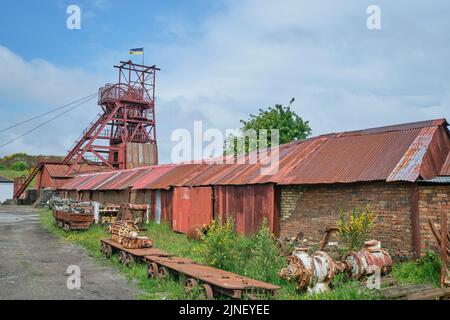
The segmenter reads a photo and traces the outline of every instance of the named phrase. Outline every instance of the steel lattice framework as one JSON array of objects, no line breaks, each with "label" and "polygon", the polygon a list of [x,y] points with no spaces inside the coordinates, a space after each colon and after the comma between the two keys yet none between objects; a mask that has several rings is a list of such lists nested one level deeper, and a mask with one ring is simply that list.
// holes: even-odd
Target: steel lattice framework
[{"label": "steel lattice framework", "polygon": [[156,72],[160,70],[155,66],[147,66],[135,64],[131,61],[125,62],[121,61],[119,66],[113,66],[119,70],[119,81],[115,84],[108,84],[100,89],[98,103],[103,110],[83,133],[64,159],[64,164],[70,165],[67,174],[71,174],[78,165],[84,162],[104,164],[113,170],[127,169],[127,147],[130,143],[147,144],[152,144],[156,146],[155,95],[155,88]]}]

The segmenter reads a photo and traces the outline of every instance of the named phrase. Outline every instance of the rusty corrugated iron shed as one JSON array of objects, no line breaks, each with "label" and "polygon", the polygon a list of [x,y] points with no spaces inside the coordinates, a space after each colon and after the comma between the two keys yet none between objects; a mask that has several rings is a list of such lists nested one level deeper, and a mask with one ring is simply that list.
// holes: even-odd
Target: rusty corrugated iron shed
[{"label": "rusty corrugated iron shed", "polygon": [[[41,163],[42,167],[48,170],[51,177],[56,178],[67,178],[67,172],[70,166],[60,163]],[[97,172],[110,170],[104,166],[100,166],[95,164],[80,164],[75,168],[75,172],[70,176],[74,176],[78,174],[88,173],[93,172]]]},{"label": "rusty corrugated iron shed", "polygon": [[194,163],[145,167],[131,170],[87,175],[80,175],[60,188],[64,190],[121,190],[129,188],[136,189],[169,189],[176,186],[240,185],[271,183],[281,185],[347,183],[369,181],[406,181],[413,182],[423,178],[432,179],[433,172],[448,171],[450,159],[445,160],[450,148],[450,138],[445,119],[439,119],[356,131],[328,134],[279,146],[279,169],[274,175],[261,175],[261,164],[228,164]]},{"label": "rusty corrugated iron shed", "polygon": [[449,152],[445,162],[440,173],[440,176],[450,176],[450,152]]}]

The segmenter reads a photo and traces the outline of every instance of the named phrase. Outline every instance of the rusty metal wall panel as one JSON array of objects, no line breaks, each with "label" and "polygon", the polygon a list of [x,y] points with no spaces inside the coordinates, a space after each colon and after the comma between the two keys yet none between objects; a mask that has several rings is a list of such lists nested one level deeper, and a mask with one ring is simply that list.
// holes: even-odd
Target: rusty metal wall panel
[{"label": "rusty metal wall panel", "polygon": [[420,170],[420,178],[426,180],[434,178],[439,175],[443,168],[447,157],[450,151],[450,141],[448,132],[446,128],[442,127],[438,127],[424,156]]},{"label": "rusty metal wall panel", "polygon": [[421,173],[421,169],[424,157],[428,149],[434,135],[438,127],[427,127],[420,130],[415,139],[403,155],[401,159],[386,180],[389,181],[416,181],[420,177]]},{"label": "rusty metal wall panel", "polygon": [[130,190],[130,203],[135,204],[147,204],[151,205],[151,197],[150,195],[151,191],[149,190]]},{"label": "rusty metal wall panel", "polygon": [[190,206],[188,224],[190,229],[196,226],[206,226],[211,224],[213,216],[213,194],[212,187],[195,187],[190,190]]},{"label": "rusty metal wall panel", "polygon": [[172,227],[174,231],[183,233],[187,234],[189,226],[189,221],[188,219],[189,215],[190,203],[190,187],[177,187],[173,189],[173,194],[172,199],[173,197],[172,210]]},{"label": "rusty metal wall panel", "polygon": [[449,152],[445,162],[440,173],[441,176],[450,176],[450,152]]},{"label": "rusty metal wall panel", "polygon": [[36,184],[36,188],[39,189],[52,188],[53,190],[53,180],[49,173],[47,168],[44,166],[39,173],[38,176],[39,177]]},{"label": "rusty metal wall panel", "polygon": [[[213,213],[212,187],[196,187],[192,188],[186,187],[175,187],[172,192],[172,226],[173,230],[179,232],[187,234],[190,228],[199,225],[207,225],[211,224]],[[162,189],[161,193],[168,192],[163,190]],[[163,206],[164,208],[164,203],[162,200]]]},{"label": "rusty metal wall panel", "polygon": [[154,144],[129,143],[127,144],[127,168],[129,169],[141,167],[146,166],[150,166],[157,165],[158,163],[157,150],[157,146]]},{"label": "rusty metal wall panel", "polygon": [[214,187],[214,218],[220,217],[222,221],[226,221],[230,217],[234,218],[236,225],[236,231],[245,234],[251,234],[259,230],[265,217],[268,221],[269,227],[272,232],[275,232],[277,228],[275,225],[275,191],[273,185],[270,184],[266,185],[244,186],[218,186]]},{"label": "rusty metal wall panel", "polygon": [[94,198],[103,203],[114,204],[118,205],[129,202],[129,192],[126,190],[108,190],[102,191],[96,190],[98,191],[92,191],[92,198]]},{"label": "rusty metal wall panel", "polygon": [[92,192],[90,197],[92,201],[103,202],[102,198],[103,194],[103,192],[98,192],[98,191],[96,192]]},{"label": "rusty metal wall panel", "polygon": [[173,190],[161,190],[161,204],[162,210],[161,217],[161,221],[168,224],[172,227],[173,215],[173,203],[172,199],[173,195]]},{"label": "rusty metal wall panel", "polygon": [[80,194],[80,200],[83,201],[88,201],[92,200],[90,198],[90,191],[86,190],[87,191],[81,191]]}]

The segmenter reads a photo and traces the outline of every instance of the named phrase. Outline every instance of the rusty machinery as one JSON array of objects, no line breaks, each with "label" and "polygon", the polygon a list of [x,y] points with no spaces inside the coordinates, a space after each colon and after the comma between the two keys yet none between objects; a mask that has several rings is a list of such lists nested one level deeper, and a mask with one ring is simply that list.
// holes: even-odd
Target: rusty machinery
[{"label": "rusty machinery", "polygon": [[360,252],[350,252],[345,255],[342,263],[345,271],[354,279],[360,279],[371,274],[378,273],[382,275],[391,272],[393,260],[387,251],[381,248],[381,243],[376,240],[373,240],[365,242],[364,247]]},{"label": "rusty machinery", "polygon": [[318,251],[311,256],[308,252],[308,248],[297,248],[288,259],[289,263],[287,267],[281,270],[280,277],[286,280],[298,280],[298,289],[306,289],[310,293],[316,293],[329,290],[329,285],[336,273],[336,265],[334,261],[326,252]]},{"label": "rusty machinery", "polygon": [[288,266],[280,271],[280,277],[286,280],[293,280],[297,281],[299,290],[306,290],[310,293],[317,293],[329,290],[329,285],[334,278],[336,274],[346,272],[352,279],[359,279],[376,273],[385,274],[391,271],[392,265],[392,259],[386,250],[382,249],[379,241],[373,240],[366,242],[363,249],[358,252],[351,252],[345,255],[343,261],[335,262],[325,251],[318,251],[311,255],[309,254],[307,249],[302,248],[296,249],[288,259]]}]

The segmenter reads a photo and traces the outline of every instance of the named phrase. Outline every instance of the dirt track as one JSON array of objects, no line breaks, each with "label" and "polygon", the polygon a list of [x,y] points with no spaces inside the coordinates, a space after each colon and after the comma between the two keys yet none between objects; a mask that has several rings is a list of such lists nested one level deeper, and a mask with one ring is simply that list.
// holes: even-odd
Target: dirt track
[{"label": "dirt track", "polygon": [[[0,299],[93,299],[97,300],[118,299],[134,299],[140,292],[126,281],[123,276],[111,268],[100,266],[80,247],[63,242],[58,238],[41,228],[38,221],[38,215],[36,211],[28,207],[0,206]],[[68,290],[67,285],[68,275],[65,270],[72,265],[80,266],[81,273],[81,290]]]}]

